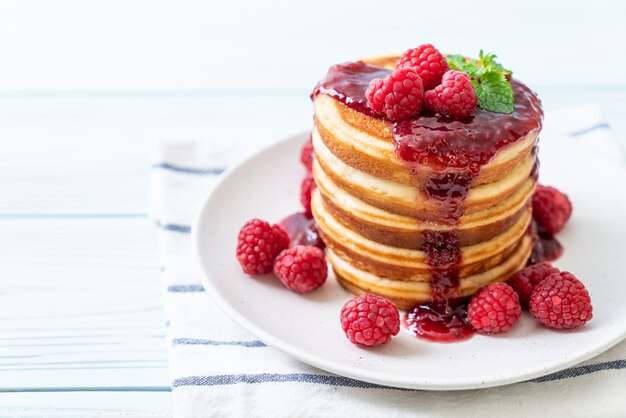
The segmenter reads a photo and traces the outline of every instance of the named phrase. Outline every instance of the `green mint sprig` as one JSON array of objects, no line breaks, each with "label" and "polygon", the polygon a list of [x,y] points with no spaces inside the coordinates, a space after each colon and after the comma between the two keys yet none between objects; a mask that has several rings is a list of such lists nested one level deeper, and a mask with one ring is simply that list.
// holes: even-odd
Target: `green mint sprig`
[{"label": "green mint sprig", "polygon": [[512,113],[514,108],[514,95],[509,80],[512,72],[495,61],[496,55],[489,53],[485,54],[481,49],[478,60],[466,58],[460,55],[446,55],[449,67],[454,70],[465,72],[470,76],[478,99],[478,106],[482,109],[498,113]]}]

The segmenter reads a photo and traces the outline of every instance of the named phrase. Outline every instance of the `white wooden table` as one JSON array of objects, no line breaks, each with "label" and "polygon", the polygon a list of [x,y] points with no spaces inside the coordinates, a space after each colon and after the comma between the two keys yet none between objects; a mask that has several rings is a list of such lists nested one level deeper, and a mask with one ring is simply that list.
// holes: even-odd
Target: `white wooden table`
[{"label": "white wooden table", "polygon": [[[623,6],[597,3],[590,7],[568,2],[568,7],[531,2],[496,13],[484,2],[461,3],[444,30],[431,18],[415,23],[415,14],[381,10],[381,3],[364,1],[352,5],[328,1],[304,4],[248,1],[213,4],[190,1],[176,3],[136,1],[99,2],[88,5],[78,1],[44,2],[0,2],[0,287],[0,416],[161,416],[171,414],[164,318],[154,228],[147,219],[148,183],[151,141],[163,137],[267,144],[311,125],[310,88],[330,64],[350,58],[404,49],[429,40],[443,49],[471,53],[481,47],[499,52],[503,62],[538,91],[547,110],[591,102],[599,103],[625,147],[626,115],[625,50],[616,43],[626,38]],[[574,64],[590,49],[600,48],[597,67]],[[436,14],[436,5],[424,5],[413,13]],[[533,22],[526,32],[512,29]]]}]

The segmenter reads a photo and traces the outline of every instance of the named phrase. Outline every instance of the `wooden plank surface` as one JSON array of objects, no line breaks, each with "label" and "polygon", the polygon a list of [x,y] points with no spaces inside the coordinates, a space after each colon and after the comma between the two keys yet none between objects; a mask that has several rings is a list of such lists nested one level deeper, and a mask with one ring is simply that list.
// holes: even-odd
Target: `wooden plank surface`
[{"label": "wooden plank surface", "polygon": [[153,228],[145,218],[73,218],[0,219],[0,391],[46,388],[108,387],[121,388],[169,387],[162,294]]},{"label": "wooden plank surface", "polygon": [[[0,143],[6,144],[4,152],[0,153],[0,189],[4,192],[0,202],[0,214],[24,216],[45,215],[103,214],[134,215],[147,213],[148,183],[151,143],[161,138],[194,139],[236,142],[248,141],[258,146],[305,129],[311,124],[311,105],[306,92],[293,96],[253,96],[243,95],[183,97],[157,96],[153,98],[128,94],[112,98],[0,98]],[[245,123],[240,122],[245,114]]]},{"label": "wooden plank surface", "polygon": [[166,392],[131,391],[86,391],[62,392],[56,391],[34,392],[0,393],[0,415],[4,418],[14,417],[31,418],[51,417],[58,418],[120,417],[134,417],[134,418],[171,416],[171,400]]}]

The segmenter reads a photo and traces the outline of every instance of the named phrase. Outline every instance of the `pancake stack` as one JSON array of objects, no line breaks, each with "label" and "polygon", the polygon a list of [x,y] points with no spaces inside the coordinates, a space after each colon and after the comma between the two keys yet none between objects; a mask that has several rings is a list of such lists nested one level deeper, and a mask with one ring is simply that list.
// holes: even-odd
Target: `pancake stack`
[{"label": "pancake stack", "polygon": [[497,114],[479,109],[470,120],[458,122],[433,115],[420,116],[413,120],[392,123],[376,115],[367,107],[363,94],[370,80],[394,68],[398,57],[385,57],[333,67],[314,91],[315,123],[312,138],[315,154],[313,174],[317,188],[312,197],[312,211],[321,236],[327,247],[327,256],[341,285],[355,294],[372,293],[388,298],[401,308],[408,309],[416,304],[461,298],[471,295],[487,284],[504,280],[525,265],[532,251],[533,240],[528,231],[531,220],[530,200],[535,189],[537,165],[535,147],[541,127],[542,113],[540,104],[534,93],[520,82],[512,82],[515,95],[515,111],[511,114]]}]

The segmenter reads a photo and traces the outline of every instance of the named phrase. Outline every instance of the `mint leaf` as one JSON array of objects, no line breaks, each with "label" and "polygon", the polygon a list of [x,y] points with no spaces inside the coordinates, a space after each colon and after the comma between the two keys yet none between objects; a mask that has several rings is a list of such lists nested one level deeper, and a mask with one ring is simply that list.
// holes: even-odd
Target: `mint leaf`
[{"label": "mint leaf", "polygon": [[480,67],[478,61],[472,59],[468,59],[460,55],[446,55],[446,59],[450,68],[450,69],[460,71],[466,73],[472,77],[478,77],[484,72],[484,68]]},{"label": "mint leaf", "polygon": [[445,56],[445,57],[451,70],[461,71],[465,72],[466,62],[467,64],[467,59],[463,56],[461,55],[449,54]]},{"label": "mint leaf", "polygon": [[482,48],[479,53],[479,59],[481,66],[488,70],[493,70],[502,73],[512,74],[512,71],[505,69],[502,65],[495,61],[495,58],[497,58],[497,54],[490,53],[484,54]]},{"label": "mint leaf", "polygon": [[512,113],[514,108],[514,98],[512,89],[510,84],[503,73],[492,70],[487,70],[477,78],[473,78],[472,81],[478,100],[478,106],[486,110],[499,113]]},{"label": "mint leaf", "polygon": [[485,53],[481,48],[478,60],[467,58],[461,55],[446,55],[449,67],[453,70],[464,72],[470,76],[478,98],[478,106],[483,109],[494,112],[501,113],[511,113],[514,108],[514,96],[509,80],[512,72],[504,67],[495,60],[498,57],[492,53]]}]

